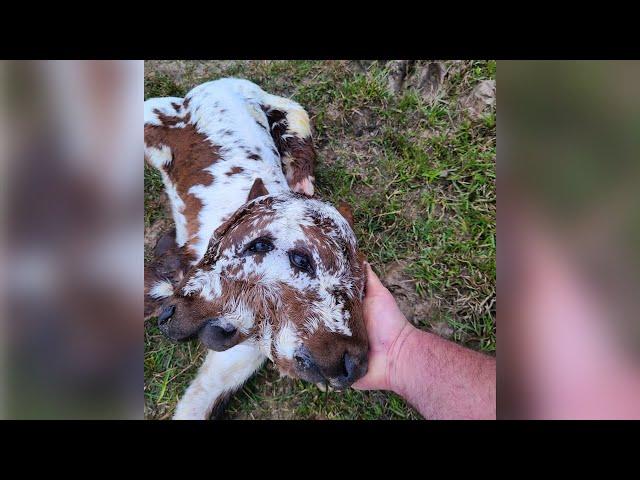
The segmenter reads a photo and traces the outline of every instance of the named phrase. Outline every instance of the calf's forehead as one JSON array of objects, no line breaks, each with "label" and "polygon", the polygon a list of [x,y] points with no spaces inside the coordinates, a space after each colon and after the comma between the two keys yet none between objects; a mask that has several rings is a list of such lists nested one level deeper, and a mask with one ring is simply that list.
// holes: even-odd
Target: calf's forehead
[{"label": "calf's forehead", "polygon": [[[248,205],[243,214],[222,237],[219,247],[210,246],[218,251],[218,261],[206,265],[205,270],[219,273],[224,270],[226,275],[233,273],[232,277],[238,279],[256,276],[266,282],[290,279],[297,287],[305,288],[317,286],[318,282],[327,288],[336,288],[346,281],[351,287],[352,281],[352,268],[355,250],[355,237],[348,223],[337,210],[326,203],[292,194],[260,197]],[[289,265],[288,255],[293,248],[310,254],[315,264],[316,274],[313,278],[304,273],[293,270]],[[249,256],[239,255],[255,238],[268,237],[274,242],[276,249],[267,255]]]},{"label": "calf's forehead", "polygon": [[271,226],[279,231],[285,238],[289,238],[293,241],[307,239],[310,235],[315,240],[329,240],[345,242],[350,246],[355,247],[355,237],[348,223],[334,207],[322,201],[289,195],[284,197],[281,202],[274,202],[271,207],[273,212]]}]

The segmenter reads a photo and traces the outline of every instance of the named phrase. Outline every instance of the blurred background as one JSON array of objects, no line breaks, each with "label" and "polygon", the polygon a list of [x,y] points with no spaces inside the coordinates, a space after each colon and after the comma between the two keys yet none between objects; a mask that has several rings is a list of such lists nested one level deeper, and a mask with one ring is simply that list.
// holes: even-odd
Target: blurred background
[{"label": "blurred background", "polygon": [[498,62],[498,187],[499,193],[498,238],[499,299],[498,412],[501,418],[640,418],[640,323],[637,318],[640,304],[640,248],[639,170],[640,166],[640,62],[586,61],[523,62]]},{"label": "blurred background", "polygon": [[142,143],[143,61],[54,61],[50,62],[4,62],[0,64],[2,94],[0,122],[2,201],[2,244],[0,266],[2,273],[2,351],[1,414],[3,418],[142,418],[143,400],[142,290],[143,286],[143,196]]}]

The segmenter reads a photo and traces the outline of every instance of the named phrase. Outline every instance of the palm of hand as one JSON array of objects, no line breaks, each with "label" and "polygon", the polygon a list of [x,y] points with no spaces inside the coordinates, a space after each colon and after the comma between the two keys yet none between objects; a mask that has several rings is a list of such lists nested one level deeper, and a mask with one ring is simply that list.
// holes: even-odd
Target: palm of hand
[{"label": "palm of hand", "polygon": [[363,306],[365,324],[369,339],[369,365],[367,375],[353,385],[358,389],[391,389],[391,382],[389,368],[393,364],[395,352],[393,347],[403,332],[405,328],[412,328],[402,313],[392,295],[384,286],[368,264],[367,291]]}]

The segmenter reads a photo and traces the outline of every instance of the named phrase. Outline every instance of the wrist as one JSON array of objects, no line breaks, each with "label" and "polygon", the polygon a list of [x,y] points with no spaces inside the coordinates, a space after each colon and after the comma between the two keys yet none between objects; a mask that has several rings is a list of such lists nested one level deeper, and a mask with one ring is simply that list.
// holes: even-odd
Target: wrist
[{"label": "wrist", "polygon": [[409,344],[408,340],[418,334],[420,331],[408,322],[407,322],[389,349],[387,360],[386,375],[386,381],[388,389],[402,396],[403,385],[402,372],[403,357],[406,352],[406,348]]}]

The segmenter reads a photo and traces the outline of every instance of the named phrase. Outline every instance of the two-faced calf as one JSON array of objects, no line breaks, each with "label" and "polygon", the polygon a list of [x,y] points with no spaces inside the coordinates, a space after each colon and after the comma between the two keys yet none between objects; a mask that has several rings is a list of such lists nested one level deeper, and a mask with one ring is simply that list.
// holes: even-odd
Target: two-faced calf
[{"label": "two-faced calf", "polygon": [[225,79],[201,84],[182,98],[151,99],[145,102],[145,160],[161,172],[175,224],[175,236],[165,236],[157,245],[154,259],[145,269],[145,317],[158,316],[160,330],[175,342],[196,337],[210,350],[198,374],[179,403],[174,418],[205,418],[217,415],[226,398],[238,388],[269,358],[283,374],[342,390],[366,373],[368,344],[362,316],[365,276],[353,229],[345,216],[330,204],[314,199],[313,170],[314,153],[308,116],[298,103],[268,94],[247,80]]}]

